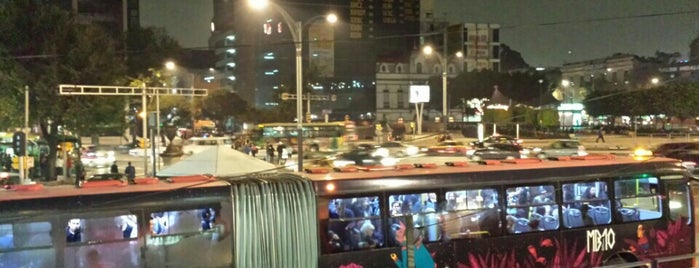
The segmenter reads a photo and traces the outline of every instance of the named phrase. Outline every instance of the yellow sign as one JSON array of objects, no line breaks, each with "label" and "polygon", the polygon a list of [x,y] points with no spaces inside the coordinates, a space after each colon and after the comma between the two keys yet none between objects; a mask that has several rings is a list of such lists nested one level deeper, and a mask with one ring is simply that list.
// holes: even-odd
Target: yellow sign
[{"label": "yellow sign", "polygon": [[73,150],[73,143],[71,142],[63,142],[62,144],[61,142],[61,147],[64,151],[68,151],[69,152]]},{"label": "yellow sign", "polygon": [[[32,157],[23,157],[24,159],[24,168],[26,169],[35,167],[34,166],[34,158]],[[19,169],[19,158],[18,156],[14,156],[12,159],[12,165],[13,169]]]}]

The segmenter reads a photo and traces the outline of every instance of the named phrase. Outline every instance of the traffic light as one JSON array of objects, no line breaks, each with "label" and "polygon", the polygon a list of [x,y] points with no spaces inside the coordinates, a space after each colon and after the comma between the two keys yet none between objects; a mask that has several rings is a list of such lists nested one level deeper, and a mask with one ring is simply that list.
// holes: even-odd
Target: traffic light
[{"label": "traffic light", "polygon": [[15,155],[20,156],[25,156],[26,154],[26,137],[25,133],[21,132],[15,132],[13,136],[13,148]]}]

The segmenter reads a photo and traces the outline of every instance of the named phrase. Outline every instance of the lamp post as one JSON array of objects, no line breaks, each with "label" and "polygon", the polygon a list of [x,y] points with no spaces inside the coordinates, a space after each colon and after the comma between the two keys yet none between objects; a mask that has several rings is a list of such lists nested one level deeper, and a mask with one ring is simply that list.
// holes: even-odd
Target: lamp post
[{"label": "lamp post", "polygon": [[[442,79],[442,112],[444,123],[444,132],[447,132],[448,113],[447,108],[447,77],[448,73],[447,66],[447,60],[445,57],[447,54],[447,33],[446,28],[443,32],[443,53],[441,54],[434,52],[433,48],[428,45],[423,48],[423,53],[427,55],[436,54],[440,62],[442,74],[441,73]],[[463,57],[462,52],[458,51],[455,56],[460,58]]]},{"label": "lamp post", "polygon": [[[297,21],[285,10],[280,6],[267,0],[248,0],[248,4],[255,9],[263,9],[268,5],[281,15],[282,18],[289,28],[295,45],[296,85],[296,104],[297,138],[297,153],[298,171],[303,172],[303,128],[302,124],[303,120],[303,102],[302,79],[303,33],[303,29],[305,24],[301,21]],[[337,22],[337,16],[334,14],[330,14],[325,16],[328,22],[333,23]],[[307,23],[311,22],[315,19],[324,16],[317,16],[308,20]]]}]

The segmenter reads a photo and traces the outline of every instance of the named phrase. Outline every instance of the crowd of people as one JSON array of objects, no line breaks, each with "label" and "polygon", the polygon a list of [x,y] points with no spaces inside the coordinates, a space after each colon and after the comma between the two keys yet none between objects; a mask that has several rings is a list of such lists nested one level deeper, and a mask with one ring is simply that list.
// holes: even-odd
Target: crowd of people
[{"label": "crowd of people", "polygon": [[[284,165],[288,159],[290,159],[292,154],[292,150],[286,144],[281,141],[275,143],[270,141],[266,143],[265,148],[265,161],[275,164],[280,165]],[[259,151],[259,147],[253,142],[246,140],[238,144],[234,144],[234,149],[237,149],[248,155],[256,157]]]}]

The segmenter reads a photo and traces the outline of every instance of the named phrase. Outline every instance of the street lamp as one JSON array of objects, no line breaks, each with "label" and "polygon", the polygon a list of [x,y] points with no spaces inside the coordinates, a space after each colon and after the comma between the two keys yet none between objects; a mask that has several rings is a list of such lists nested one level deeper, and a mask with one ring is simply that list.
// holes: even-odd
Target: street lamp
[{"label": "street lamp", "polygon": [[563,93],[564,91],[563,101],[566,102],[566,99],[569,98],[569,94],[568,93],[569,87],[571,84],[572,83],[568,80],[565,79],[561,81],[561,85],[562,85],[564,89]]},{"label": "street lamp", "polygon": [[[448,73],[447,66],[447,59],[442,55],[447,55],[447,49],[446,45],[447,39],[447,33],[445,29],[443,36],[444,40],[443,49],[443,54],[436,53],[432,47],[428,45],[423,48],[423,53],[427,55],[436,54],[440,62],[442,71],[442,106],[442,114],[444,118],[444,132],[447,132],[447,122],[448,118],[447,109],[447,77]],[[463,53],[459,51],[454,55],[459,58],[463,57]]]},{"label": "street lamp", "polygon": [[248,4],[253,8],[258,10],[263,9],[269,6],[279,13],[289,28],[295,45],[296,55],[295,59],[296,67],[296,107],[297,129],[297,153],[298,171],[303,172],[303,129],[302,122],[303,115],[302,111],[303,107],[302,77],[303,35],[303,27],[318,18],[325,17],[329,23],[335,23],[338,19],[335,14],[329,14],[325,16],[318,16],[310,18],[307,22],[297,21],[285,10],[280,6],[267,0],[248,0]]}]

